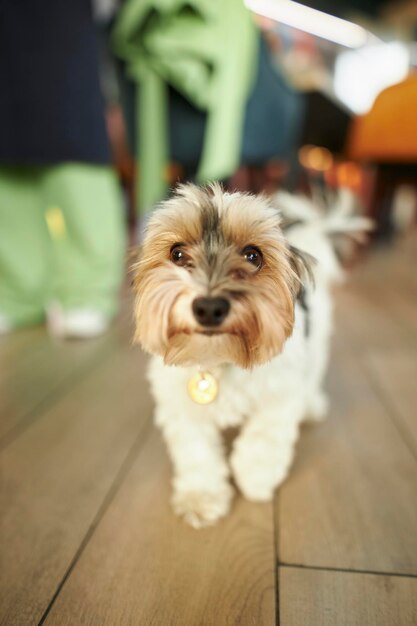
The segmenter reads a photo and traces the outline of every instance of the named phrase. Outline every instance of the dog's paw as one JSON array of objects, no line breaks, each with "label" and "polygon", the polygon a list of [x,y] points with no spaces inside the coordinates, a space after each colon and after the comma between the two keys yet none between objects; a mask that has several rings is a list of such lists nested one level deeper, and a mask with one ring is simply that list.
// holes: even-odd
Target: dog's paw
[{"label": "dog's paw", "polygon": [[240,473],[235,474],[235,479],[240,490],[246,499],[255,502],[268,502],[272,500],[276,485],[267,475],[268,471],[259,471],[255,470],[251,475],[239,474]]},{"label": "dog's paw", "polygon": [[201,528],[215,524],[218,520],[226,515],[229,511],[233,495],[233,490],[230,484],[225,482],[225,483],[212,489],[202,488],[176,489],[173,494],[171,502],[175,513],[180,516],[190,525],[195,528]]},{"label": "dog's paw", "polygon": [[231,460],[231,464],[235,480],[240,490],[246,499],[255,502],[268,502],[272,500],[275,490],[283,481],[287,475],[288,467],[287,462],[281,466],[277,465],[276,459],[272,462],[266,459],[250,459],[243,455],[239,454],[233,454]]},{"label": "dog's paw", "polygon": [[308,422],[319,422],[323,421],[326,417],[328,412],[329,404],[328,399],[324,392],[319,391],[314,394],[311,398],[309,404],[308,410],[305,421]]}]

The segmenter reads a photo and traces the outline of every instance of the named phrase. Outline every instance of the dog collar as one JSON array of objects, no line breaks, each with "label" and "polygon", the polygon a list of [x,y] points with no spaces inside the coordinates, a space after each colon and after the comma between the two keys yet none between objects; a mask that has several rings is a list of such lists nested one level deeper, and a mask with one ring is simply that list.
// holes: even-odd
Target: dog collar
[{"label": "dog collar", "polygon": [[189,379],[187,387],[188,393],[192,400],[196,403],[202,405],[209,404],[215,400],[218,394],[218,388],[219,390],[218,382],[211,372],[200,370]]}]

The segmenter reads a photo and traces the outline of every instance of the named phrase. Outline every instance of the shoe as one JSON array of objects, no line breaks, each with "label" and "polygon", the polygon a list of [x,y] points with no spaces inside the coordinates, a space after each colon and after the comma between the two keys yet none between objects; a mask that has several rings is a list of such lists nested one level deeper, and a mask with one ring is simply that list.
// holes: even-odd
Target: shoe
[{"label": "shoe", "polygon": [[49,306],[47,310],[47,327],[49,332],[52,336],[64,338],[80,338],[84,339],[96,337],[104,333],[108,328],[110,324],[110,319],[103,313],[93,309],[84,308],[68,310],[64,310],[59,303],[54,303]]},{"label": "shoe", "polygon": [[4,315],[0,313],[0,335],[4,334],[8,334],[12,330],[13,326],[9,319]]}]

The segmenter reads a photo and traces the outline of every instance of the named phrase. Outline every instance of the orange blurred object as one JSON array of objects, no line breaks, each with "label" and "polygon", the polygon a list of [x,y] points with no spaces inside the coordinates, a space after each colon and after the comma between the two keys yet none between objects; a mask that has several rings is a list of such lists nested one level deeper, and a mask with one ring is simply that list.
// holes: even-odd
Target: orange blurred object
[{"label": "orange blurred object", "polygon": [[377,98],[372,108],[366,115],[360,116],[353,121],[348,141],[347,152],[348,158],[363,161],[386,162],[399,162],[410,163],[417,162],[417,74],[413,74],[404,81],[385,89]]},{"label": "orange blurred object", "polygon": [[340,187],[348,187],[353,189],[357,189],[360,187],[362,178],[361,170],[357,164],[352,162],[345,162],[338,165],[336,169],[336,175],[339,188]]}]

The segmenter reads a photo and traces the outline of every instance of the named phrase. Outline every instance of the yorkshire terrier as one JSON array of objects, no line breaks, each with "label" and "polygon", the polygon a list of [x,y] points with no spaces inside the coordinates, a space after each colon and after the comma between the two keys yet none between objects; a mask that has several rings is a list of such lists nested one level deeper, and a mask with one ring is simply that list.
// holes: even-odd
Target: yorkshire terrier
[{"label": "yorkshire terrier", "polygon": [[[155,418],[167,444],[174,471],[172,504],[175,512],[196,528],[212,524],[229,512],[234,492],[231,477],[246,498],[253,501],[269,501],[286,476],[292,461],[300,424],[307,419],[320,420],[325,416],[328,402],[322,386],[328,358],[331,327],[330,283],[340,274],[340,267],[329,237],[330,232],[363,230],[367,228],[366,220],[352,217],[343,209],[338,217],[321,218],[308,201],[283,195],[274,200],[241,193],[225,193],[217,183],[203,188],[190,184],[179,187],[174,196],[163,203],[150,218],[134,275],[136,331],[135,340],[153,356],[149,369],[149,378],[156,403]],[[228,460],[223,444],[222,429],[241,427]],[[275,204],[286,208],[282,213]],[[283,213],[287,226],[284,234]]]}]

